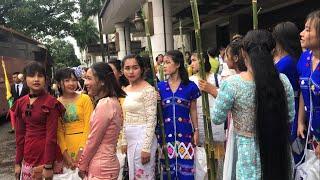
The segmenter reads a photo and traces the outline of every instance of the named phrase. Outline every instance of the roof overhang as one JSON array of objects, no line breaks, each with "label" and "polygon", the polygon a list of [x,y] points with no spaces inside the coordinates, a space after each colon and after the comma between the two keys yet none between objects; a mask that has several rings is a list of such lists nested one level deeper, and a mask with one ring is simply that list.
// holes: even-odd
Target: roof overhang
[{"label": "roof overhang", "polygon": [[106,34],[113,33],[115,28],[115,24],[119,23],[124,22],[126,21],[128,17],[133,17],[136,11],[138,11],[141,7],[145,1],[146,0],[106,0],[106,1],[99,16],[102,18],[102,33]]}]

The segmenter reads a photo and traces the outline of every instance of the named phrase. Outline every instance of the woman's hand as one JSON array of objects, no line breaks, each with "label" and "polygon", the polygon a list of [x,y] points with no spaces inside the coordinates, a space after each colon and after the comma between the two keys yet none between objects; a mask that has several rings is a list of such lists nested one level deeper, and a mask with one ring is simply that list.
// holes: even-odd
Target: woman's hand
[{"label": "woman's hand", "polygon": [[45,180],[49,180],[53,179],[53,169],[45,169],[44,167],[42,174],[42,175]]},{"label": "woman's hand", "polygon": [[15,178],[16,180],[20,180],[21,169],[21,165],[17,164],[15,164],[15,170],[14,168]]},{"label": "woman's hand", "polygon": [[147,152],[142,151],[141,154],[141,162],[143,165],[149,163],[147,162],[151,162],[150,161],[151,154]]},{"label": "woman's hand", "polygon": [[67,151],[68,150],[64,151],[63,156],[64,161],[67,168],[74,169],[75,169],[75,163],[73,159],[72,159]]},{"label": "woman's hand", "polygon": [[204,80],[200,79],[199,82],[199,88],[200,90],[208,93],[215,97],[217,93],[217,89],[216,86],[215,86]]},{"label": "woman's hand", "polygon": [[77,160],[73,163],[76,164],[79,162],[79,161],[81,157],[83,152],[83,148],[80,148],[78,151],[76,159]]},{"label": "woman's hand", "polygon": [[199,130],[195,130],[194,133],[193,138],[193,142],[195,146],[197,146],[199,142]]},{"label": "woman's hand", "polygon": [[122,145],[121,148],[122,154],[126,154],[127,152],[127,145]]},{"label": "woman's hand", "polygon": [[86,172],[79,169],[79,170],[78,174],[81,179],[84,179],[86,175]]},{"label": "woman's hand", "polygon": [[317,146],[315,150],[315,154],[318,159],[320,159],[320,142],[316,142],[318,143]]},{"label": "woman's hand", "polygon": [[302,123],[298,122],[297,134],[298,138],[299,136],[304,139],[305,137],[304,133],[306,129],[306,127],[304,123]]}]

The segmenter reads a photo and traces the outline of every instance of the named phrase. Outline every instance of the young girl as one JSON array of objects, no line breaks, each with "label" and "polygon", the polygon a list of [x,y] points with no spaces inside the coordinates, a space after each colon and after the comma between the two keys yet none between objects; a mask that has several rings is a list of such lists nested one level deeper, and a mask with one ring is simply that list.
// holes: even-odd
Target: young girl
[{"label": "young girl", "polygon": [[92,65],[86,74],[85,86],[87,87],[88,93],[90,96],[94,97],[96,106],[90,118],[90,132],[78,165],[79,169],[79,176],[83,179],[86,175],[88,180],[104,179],[117,180],[119,173],[119,162],[116,155],[116,150],[117,142],[123,120],[122,117],[122,110],[118,98],[125,96],[125,93],[121,88],[118,83],[111,68],[108,64],[100,62]]},{"label": "young girl", "polygon": [[[201,89],[205,91],[209,94],[209,104],[210,108],[213,108],[217,94],[220,81],[221,77],[214,73],[210,73],[211,71],[211,66],[209,60],[209,56],[204,54],[205,70],[207,79],[204,81],[200,79],[199,71],[200,67],[199,61],[197,55],[197,53],[193,53],[191,57],[191,64],[194,75],[190,77],[190,80],[194,82]],[[223,124],[219,125],[212,124],[212,130],[213,134],[215,159],[217,160],[217,178],[222,178],[222,171],[224,155],[225,150],[224,149],[224,143],[225,139],[224,126]],[[202,98],[197,98],[197,109],[199,129],[199,146],[204,147],[205,143],[205,135],[203,115]]]},{"label": "young girl", "polygon": [[124,117],[125,121],[124,122],[122,142],[124,154],[127,151],[128,162],[129,166],[129,180],[140,179],[150,180],[155,179],[155,154],[157,147],[157,142],[155,134],[155,128],[157,120],[156,117],[157,109],[156,111],[157,103],[157,94],[154,87],[144,80],[143,79],[144,67],[143,60],[141,57],[134,55],[129,55],[123,59],[123,63],[122,65],[125,77],[129,80],[129,85],[123,89],[127,94],[123,104]]},{"label": "young girl", "polygon": [[[187,72],[184,66],[184,60],[181,52],[175,50],[167,52],[164,58],[164,73],[169,76],[168,81],[163,81],[158,84],[158,88],[160,93],[163,113],[164,126],[166,134],[166,140],[167,144],[171,176],[172,179],[182,179],[186,180],[190,179],[194,179],[194,145],[198,145],[199,139],[199,131],[197,115],[197,99],[200,95],[200,91],[195,83],[189,80]],[[163,171],[164,175],[164,179],[167,179],[166,171]],[[159,135],[159,144],[162,142]],[[162,159],[162,165],[164,168],[164,162]]]},{"label": "young girl", "polygon": [[34,178],[53,178],[53,170],[54,164],[58,157],[56,156],[60,151],[57,145],[57,134],[58,120],[64,112],[64,108],[62,104],[45,91],[45,70],[42,65],[36,62],[32,62],[25,67],[24,72],[26,79],[26,84],[30,90],[29,94],[18,99],[12,109],[13,110],[16,122],[16,148],[15,171],[16,179],[19,179],[20,175],[22,180],[30,180]]},{"label": "young girl", "polygon": [[[246,71],[228,78],[222,83],[217,96],[212,118],[214,123],[218,124],[225,123],[227,112],[231,110],[234,127],[236,146],[235,150],[232,152],[236,158],[234,158],[235,169],[231,169],[236,175],[236,179],[256,180],[261,179],[278,179],[289,180],[292,176],[289,140],[289,130],[288,123],[292,121],[294,117],[294,99],[293,90],[289,81],[285,75],[278,73],[274,66],[272,56],[270,52],[275,46],[271,33],[263,30],[249,31],[243,40],[242,54],[248,71]],[[269,39],[269,43],[260,43],[260,39]]]},{"label": "young girl", "polygon": [[[298,126],[298,136],[305,138],[305,131],[307,131],[305,120],[305,117],[307,117],[307,122],[312,120],[311,126],[311,133],[314,137],[315,153],[320,160],[320,94],[320,33],[320,9],[309,14],[306,21],[305,25],[305,29],[300,33],[301,39],[301,47],[308,49],[302,55],[299,61],[297,66],[299,75],[299,80],[301,92],[299,105]],[[312,114],[312,119],[313,120],[309,119]],[[312,107],[313,111],[310,111]]]},{"label": "young girl", "polygon": [[285,74],[288,78],[293,88],[295,95],[295,110],[296,112],[294,121],[290,129],[291,136],[290,139],[292,143],[292,148],[295,161],[297,163],[301,160],[302,154],[304,148],[296,146],[299,139],[297,139],[297,126],[298,122],[297,122],[299,102],[299,83],[298,81],[299,77],[296,66],[297,66],[297,62],[302,52],[302,49],[300,43],[299,30],[294,23],[290,22],[283,22],[276,25],[272,33],[274,38],[276,42],[276,47],[274,51],[274,62],[276,67],[279,72]]},{"label": "young girl", "polygon": [[64,106],[66,108],[66,112],[63,117],[63,119],[59,121],[58,132],[58,143],[64,158],[65,165],[69,168],[75,168],[81,154],[85,145],[89,132],[89,122],[91,114],[93,110],[93,105],[89,96],[81,93],[77,93],[76,90],[78,85],[78,81],[75,74],[73,69],[69,68],[64,68],[57,71],[55,77],[55,81],[56,79],[60,96],[58,99]]}]

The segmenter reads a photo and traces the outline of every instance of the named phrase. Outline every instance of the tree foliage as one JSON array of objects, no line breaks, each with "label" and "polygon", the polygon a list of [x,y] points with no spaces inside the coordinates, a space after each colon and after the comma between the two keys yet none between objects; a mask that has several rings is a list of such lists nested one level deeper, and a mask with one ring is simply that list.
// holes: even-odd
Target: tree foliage
[{"label": "tree foliage", "polygon": [[63,40],[56,40],[54,41],[48,45],[49,47],[49,51],[55,63],[56,68],[58,69],[64,67],[75,67],[80,65],[80,61],[79,60],[75,54],[75,51],[72,44]]},{"label": "tree foliage", "polygon": [[73,27],[73,37],[76,39],[77,43],[78,47],[79,45],[80,50],[85,50],[88,45],[95,44],[97,43],[99,39],[98,32],[96,25],[93,20],[81,18],[78,23],[74,24]]},{"label": "tree foliage", "polygon": [[80,12],[82,16],[82,18],[87,19],[92,16],[98,15],[102,7],[104,0],[79,0]]},{"label": "tree foliage", "polygon": [[77,11],[75,4],[77,2],[70,0],[2,0],[0,6],[0,23],[8,27],[12,28],[21,32],[38,40],[43,38],[47,36],[52,36],[57,38],[61,38],[71,34],[72,29],[72,25],[74,21],[73,13]]}]

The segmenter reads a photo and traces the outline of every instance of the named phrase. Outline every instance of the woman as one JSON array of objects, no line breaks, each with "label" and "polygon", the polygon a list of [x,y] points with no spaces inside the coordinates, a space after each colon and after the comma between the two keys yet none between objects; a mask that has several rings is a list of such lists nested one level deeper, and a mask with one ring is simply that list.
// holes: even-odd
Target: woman
[{"label": "woman", "polygon": [[17,100],[15,104],[12,108],[14,114],[16,125],[16,147],[15,170],[15,175],[16,179],[29,180],[36,178],[53,178],[53,168],[57,160],[60,160],[58,155],[60,151],[57,145],[57,134],[58,120],[64,112],[63,105],[45,91],[45,69],[41,64],[34,62],[27,65],[24,69],[24,74],[26,78],[26,83],[30,91],[28,95],[24,96]]},{"label": "woman", "polygon": [[[309,14],[306,21],[305,25],[305,29],[300,33],[301,39],[301,47],[308,49],[302,55],[298,63],[297,67],[299,76],[299,80],[301,91],[299,105],[298,125],[298,129],[297,133],[299,137],[305,138],[305,131],[307,131],[306,125],[306,119],[307,117],[307,122],[312,121],[311,126],[311,134],[315,138],[313,139],[315,147],[315,152],[316,156],[320,159],[320,65],[319,61],[320,57],[320,9]],[[312,120],[308,118],[312,115]],[[311,108],[313,109],[313,113],[311,113]]]},{"label": "woman", "polygon": [[[235,155],[236,168],[231,171],[236,171],[236,179],[254,180],[259,179],[277,179],[288,180],[292,178],[291,169],[290,147],[288,139],[289,135],[289,131],[288,122],[292,121],[294,117],[294,97],[293,90],[289,81],[285,75],[278,73],[274,66],[272,56],[270,52],[275,46],[271,33],[263,30],[249,31],[243,40],[243,48],[242,52],[247,69],[246,71],[228,78],[221,84],[213,112],[213,123],[220,124],[225,122],[227,113],[231,109],[233,121],[236,145]],[[260,43],[261,38],[269,39],[269,43]]]},{"label": "woman", "polygon": [[[194,179],[194,145],[198,145],[199,135],[199,131],[197,115],[197,99],[200,95],[200,91],[195,83],[189,80],[187,72],[184,66],[183,54],[176,50],[170,51],[164,56],[164,73],[169,76],[168,81],[163,81],[158,84],[158,88],[160,93],[163,112],[164,127],[165,129],[171,175],[171,179],[182,179],[186,180],[190,179]],[[164,170],[164,179],[167,179],[167,175]],[[161,144],[161,139],[159,135],[159,143]],[[164,160],[162,160],[162,165],[164,168]]]},{"label": "woman", "polygon": [[89,122],[91,114],[93,110],[93,105],[89,96],[85,94],[76,92],[78,81],[75,74],[73,69],[69,68],[64,68],[57,71],[55,75],[55,79],[57,83],[60,96],[58,99],[65,107],[66,111],[63,117],[59,122],[58,129],[58,143],[64,158],[65,166],[72,169],[76,167],[77,163],[85,145],[89,132]]},{"label": "woman", "polygon": [[226,48],[226,62],[228,66],[229,69],[231,69],[235,70],[236,74],[238,74],[247,70],[247,68],[243,59],[243,56],[241,52],[242,46],[242,37],[238,37],[238,38],[233,40]]},{"label": "woman", "polygon": [[116,78],[120,84],[121,87],[124,87],[128,85],[129,84],[128,81],[123,74],[121,65],[121,61],[116,59],[110,59],[108,62],[109,65],[112,69],[114,73]]},{"label": "woman", "polygon": [[138,179],[143,179],[150,180],[155,178],[155,155],[157,147],[157,142],[155,134],[156,119],[157,95],[155,88],[143,79],[144,67],[144,61],[140,56],[134,55],[124,57],[122,65],[125,77],[129,80],[129,85],[123,89],[127,94],[123,104],[124,120],[123,135],[122,139],[123,153],[127,153],[129,169],[129,180]]},{"label": "woman", "polygon": [[121,107],[118,98],[125,96],[125,92],[121,88],[115,77],[111,67],[108,64],[100,62],[93,65],[89,68],[86,74],[85,86],[87,87],[88,93],[90,96],[94,97],[96,105],[90,119],[90,131],[87,142],[82,154],[78,165],[79,169],[79,176],[83,179],[86,175],[89,180],[105,179],[116,180],[119,174],[119,162],[116,155],[116,150],[117,142],[123,120]]},{"label": "woman", "polygon": [[[215,101],[215,97],[216,97],[218,92],[217,87],[219,87],[220,78],[217,74],[211,73],[211,67],[208,55],[204,55],[205,68],[206,76],[207,77],[206,81],[201,80],[199,74],[200,66],[198,58],[197,53],[193,53],[191,57],[191,64],[194,75],[190,77],[190,80],[194,82],[201,90],[203,90],[209,94],[209,105],[211,109],[214,105]],[[224,129],[224,124],[216,125],[212,123],[212,128],[214,144],[214,154],[217,161],[217,165],[218,169],[217,178],[222,179],[222,172],[224,153],[225,152],[224,147],[225,136]],[[199,134],[199,146],[204,147],[205,143],[205,135],[203,115],[202,99],[198,97],[197,102],[197,112],[198,116]]]},{"label": "woman", "polygon": [[297,163],[300,161],[304,147],[297,144],[300,141],[299,137],[297,140],[297,122],[299,99],[299,84],[298,80],[299,76],[296,68],[298,60],[302,52],[302,49],[300,43],[299,30],[294,23],[290,22],[283,22],[276,25],[274,29],[272,34],[276,42],[276,46],[274,52],[274,62],[276,67],[279,72],[285,74],[288,78],[293,88],[295,96],[295,110],[296,112],[294,121],[290,129],[291,135],[290,139],[292,143],[292,147],[295,163]]}]

